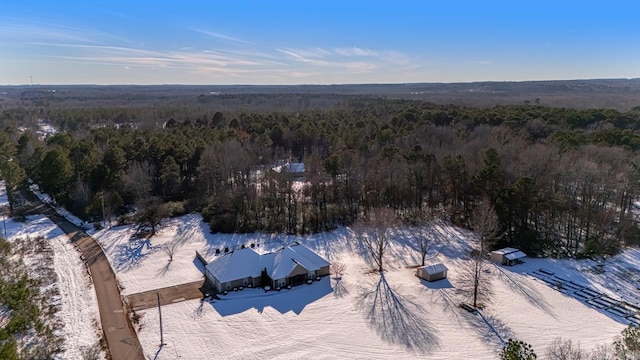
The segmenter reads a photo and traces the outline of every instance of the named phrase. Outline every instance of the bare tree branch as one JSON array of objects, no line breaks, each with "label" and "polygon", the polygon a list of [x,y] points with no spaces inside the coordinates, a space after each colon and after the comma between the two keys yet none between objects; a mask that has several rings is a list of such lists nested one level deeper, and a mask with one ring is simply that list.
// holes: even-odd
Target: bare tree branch
[{"label": "bare tree branch", "polygon": [[487,269],[485,255],[489,246],[499,239],[499,222],[495,211],[488,199],[485,199],[475,208],[470,220],[472,229],[476,231],[479,238],[474,245],[472,252],[466,266],[463,270],[464,284],[463,289],[471,293],[473,306],[477,307],[479,302],[484,302],[489,301],[492,294],[490,286],[490,282],[485,279],[486,269]]},{"label": "bare tree branch", "polygon": [[424,208],[416,208],[410,215],[409,221],[415,228],[414,236],[412,237],[414,245],[419,252],[421,257],[421,266],[424,266],[428,254],[435,246],[438,238],[434,234],[434,230],[433,225],[436,219],[436,217],[431,209],[422,207]]},{"label": "bare tree branch", "polygon": [[331,270],[335,277],[340,278],[341,278],[345,271],[346,270],[346,266],[343,262],[339,261],[333,261],[331,264]]},{"label": "bare tree branch", "polygon": [[169,256],[169,262],[172,262],[174,254],[177,249],[178,245],[178,241],[174,241],[168,244],[163,247],[164,252]]},{"label": "bare tree branch", "polygon": [[354,229],[355,235],[375,264],[380,273],[384,270],[383,261],[384,255],[391,240],[389,236],[389,229],[397,225],[397,218],[392,209],[388,208],[376,208],[370,210],[358,223]]}]

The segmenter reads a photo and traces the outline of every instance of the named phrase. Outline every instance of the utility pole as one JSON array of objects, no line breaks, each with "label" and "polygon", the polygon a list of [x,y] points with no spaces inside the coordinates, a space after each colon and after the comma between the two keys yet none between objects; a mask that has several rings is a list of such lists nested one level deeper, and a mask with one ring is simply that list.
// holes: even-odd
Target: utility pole
[{"label": "utility pole", "polygon": [[163,332],[162,321],[161,308],[159,292],[157,292],[157,299],[159,316],[160,332],[160,346],[161,348],[164,344],[163,339]]},{"label": "utility pole", "polygon": [[104,202],[104,192],[102,192],[101,195],[102,214],[103,220],[103,228],[107,229],[106,228],[106,218]]},{"label": "utility pole", "polygon": [[2,215],[3,221],[4,235],[5,239],[7,237],[6,220],[7,215],[6,211],[7,211],[6,207],[2,206],[0,208]]}]

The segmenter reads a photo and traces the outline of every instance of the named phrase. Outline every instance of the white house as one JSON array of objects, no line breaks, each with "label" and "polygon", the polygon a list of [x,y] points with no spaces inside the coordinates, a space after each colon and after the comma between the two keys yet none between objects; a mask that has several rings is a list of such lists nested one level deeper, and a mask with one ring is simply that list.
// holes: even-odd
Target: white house
[{"label": "white house", "polygon": [[220,256],[206,266],[205,274],[207,278],[219,292],[240,287],[256,287],[260,285],[261,275],[264,269],[270,279],[270,283],[273,288],[299,285],[310,279],[328,275],[330,263],[303,245],[297,243],[266,254],[260,254],[251,248],[240,249]]}]

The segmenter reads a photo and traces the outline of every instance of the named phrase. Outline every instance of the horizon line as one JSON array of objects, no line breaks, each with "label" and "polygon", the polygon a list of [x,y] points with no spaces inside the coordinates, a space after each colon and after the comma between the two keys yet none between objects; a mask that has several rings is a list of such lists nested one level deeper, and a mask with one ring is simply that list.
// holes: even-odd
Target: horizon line
[{"label": "horizon line", "polygon": [[428,82],[430,81],[414,82],[382,82],[360,83],[331,83],[327,84],[319,83],[303,83],[281,84],[251,84],[247,83],[227,84],[189,84],[185,83],[143,84],[109,84],[87,83],[63,84],[30,84],[26,83],[22,84],[0,84],[0,87],[31,87],[54,86],[150,86],[191,86],[195,87],[206,86],[219,86],[223,87],[227,86],[266,87],[270,87],[319,86],[319,87],[328,86],[369,86],[400,85],[440,84],[452,85],[457,84],[494,83],[515,83],[548,82],[594,81],[611,80],[616,80],[620,81],[624,80],[631,81],[635,81],[640,80],[640,77],[620,77],[608,78],[583,78],[561,79],[516,80],[488,80],[466,81],[451,81],[453,82],[440,81]]}]

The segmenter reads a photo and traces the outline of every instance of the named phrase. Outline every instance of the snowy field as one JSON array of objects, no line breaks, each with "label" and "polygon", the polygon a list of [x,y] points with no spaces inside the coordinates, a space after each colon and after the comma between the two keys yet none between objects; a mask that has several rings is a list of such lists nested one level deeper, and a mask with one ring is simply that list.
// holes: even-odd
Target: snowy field
[{"label": "snowy field", "polygon": [[[44,283],[42,288],[56,286],[59,294],[51,299],[51,304],[59,308],[54,316],[56,323],[63,325],[56,332],[63,340],[63,351],[53,357],[57,359],[81,359],[84,349],[96,346],[99,342],[101,331],[97,301],[94,289],[83,262],[79,254],[64,233],[52,222],[44,216],[28,216],[26,223],[16,222],[11,219],[6,219],[6,238],[10,241],[21,238],[44,236],[52,252],[53,263],[52,267],[55,273],[55,284]],[[42,259],[36,255],[32,257],[25,257],[23,260],[28,267],[39,267]],[[0,181],[0,206],[7,203],[4,183]]]},{"label": "snowy field", "polygon": [[[301,237],[263,235],[212,235],[198,214],[170,220],[151,241],[133,239],[131,227],[120,227],[95,233],[105,249],[126,294],[194,281],[204,278],[195,258],[196,249],[209,260],[215,259],[215,250],[256,243],[260,252],[271,251],[296,239],[331,261],[340,261],[346,264],[346,272],[340,281],[326,276],[321,281],[287,290],[265,293],[258,289],[245,289],[212,301],[195,300],[162,306],[164,346],[159,350],[159,326],[157,309],[138,312],[142,315],[139,337],[147,357],[161,359],[185,358],[190,359],[327,358],[410,359],[422,357],[433,359],[471,358],[476,359],[495,359],[506,339],[512,337],[529,342],[540,356],[556,337],[573,340],[588,351],[600,344],[609,344],[630,322],[624,318],[577,297],[568,286],[579,287],[607,298],[638,304],[640,251],[629,250],[605,262],[604,272],[595,271],[596,263],[592,261],[541,259],[526,259],[526,263],[512,267],[490,266],[489,271],[494,295],[481,314],[471,314],[459,308],[458,303],[470,301],[461,291],[461,268],[473,237],[465,230],[442,224],[433,228],[440,243],[439,250],[428,262],[443,262],[449,269],[448,279],[432,283],[422,281],[414,275],[420,255],[411,248],[410,229],[394,233],[395,244],[389,248],[384,280],[374,271],[349,230],[344,228],[332,232]],[[165,247],[176,243],[175,259],[169,264]],[[544,280],[533,275],[541,269],[554,276]],[[555,288],[556,278],[565,280],[567,287]]]}]

